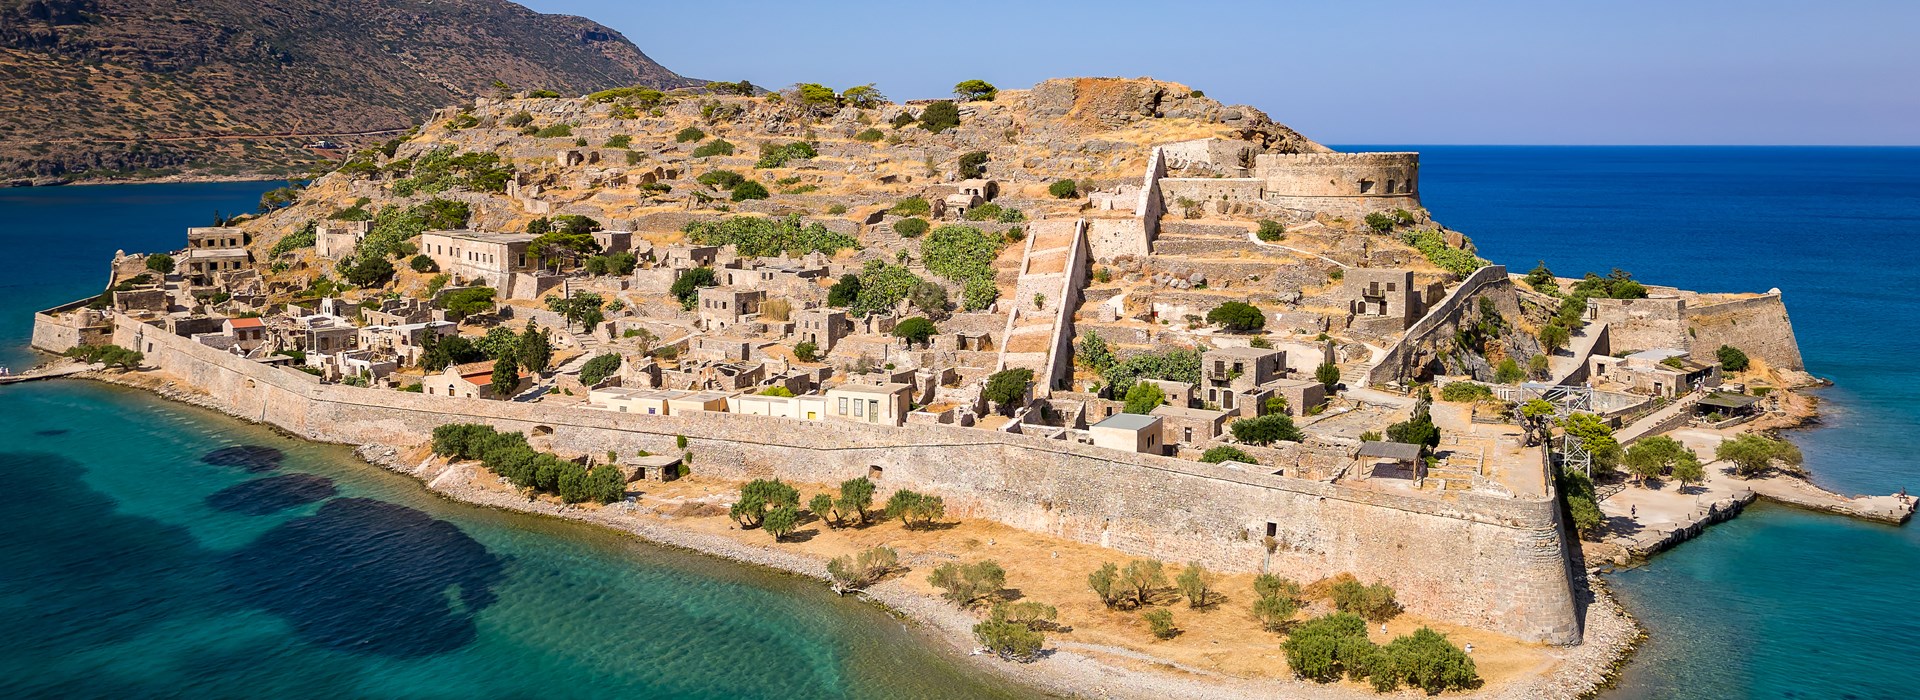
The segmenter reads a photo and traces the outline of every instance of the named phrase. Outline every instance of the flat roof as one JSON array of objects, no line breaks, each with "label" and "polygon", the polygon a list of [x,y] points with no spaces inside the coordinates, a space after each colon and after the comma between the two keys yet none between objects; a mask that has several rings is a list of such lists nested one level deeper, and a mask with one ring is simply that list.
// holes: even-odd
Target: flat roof
[{"label": "flat roof", "polygon": [[1699,400],[1698,404],[1702,405],[1726,408],[1746,408],[1760,401],[1759,397],[1748,396],[1739,394],[1731,394],[1715,392]]},{"label": "flat roof", "polygon": [[1168,405],[1164,405],[1154,409],[1151,415],[1160,416],[1168,416],[1213,421],[1226,416],[1226,412],[1222,411],[1185,407],[1179,407]]},{"label": "flat roof", "polygon": [[426,232],[422,235],[440,235],[456,239],[487,243],[510,243],[529,242],[535,239],[536,235],[521,233],[488,232],[469,230],[437,230]]},{"label": "flat roof", "polygon": [[912,388],[908,384],[898,383],[864,384],[849,382],[832,387],[829,391],[839,391],[851,393],[889,395]]},{"label": "flat roof", "polygon": [[1125,413],[1118,413],[1095,424],[1092,428],[1105,428],[1131,431],[1135,432],[1153,427],[1161,423],[1161,418],[1157,416]]},{"label": "flat roof", "polygon": [[1419,460],[1421,449],[1421,445],[1395,442],[1373,441],[1363,441],[1358,453],[1358,457],[1369,457],[1386,458],[1409,462]]},{"label": "flat roof", "polygon": [[1233,347],[1218,348],[1206,351],[1203,355],[1212,355],[1217,354],[1235,357],[1262,357],[1283,352],[1277,349],[1257,348],[1246,346],[1231,346]]}]

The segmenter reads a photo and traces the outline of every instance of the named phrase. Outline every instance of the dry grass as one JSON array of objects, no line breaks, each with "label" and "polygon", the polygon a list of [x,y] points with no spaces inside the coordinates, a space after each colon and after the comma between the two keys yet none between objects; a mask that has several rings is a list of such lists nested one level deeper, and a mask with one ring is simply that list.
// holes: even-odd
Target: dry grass
[{"label": "dry grass", "polygon": [[[803,523],[790,542],[775,543],[763,530],[740,530],[723,514],[739,484],[697,474],[669,483],[637,482],[631,486],[643,491],[638,512],[670,520],[673,526],[722,535],[753,545],[792,549],[823,558],[852,554],[877,545],[897,550],[907,571],[897,576],[913,590],[931,596],[939,592],[926,582],[926,573],[942,562],[997,561],[1008,571],[1004,598],[1045,602],[1057,606],[1061,629],[1050,634],[1050,644],[1073,643],[1076,653],[1086,653],[1120,665],[1166,672],[1167,667],[1100,653],[1102,646],[1147,654],[1166,662],[1242,678],[1290,678],[1280,646],[1283,636],[1265,631],[1251,614],[1253,574],[1219,575],[1216,586],[1222,601],[1203,609],[1191,609],[1171,587],[1157,593],[1151,606],[1169,609],[1182,632],[1171,640],[1155,640],[1139,617],[1142,610],[1106,608],[1087,585],[1087,575],[1109,561],[1123,566],[1131,558],[1113,550],[1024,531],[954,513],[937,530],[906,530],[897,521],[883,520],[861,528],[830,528],[817,519]],[[1547,647],[1519,642],[1492,632],[1465,628],[1404,614],[1388,622],[1383,636],[1378,625],[1370,625],[1369,636],[1381,644],[1425,625],[1448,635],[1456,644],[1473,643],[1475,663],[1489,688],[1543,671],[1553,663]],[[1309,604],[1297,619],[1331,611],[1324,581],[1307,586]],[[815,493],[831,490],[823,484],[795,484],[804,502]],[[512,490],[483,472],[474,484],[493,490]],[[1180,573],[1183,565],[1170,562],[1166,568],[1170,581]]]}]

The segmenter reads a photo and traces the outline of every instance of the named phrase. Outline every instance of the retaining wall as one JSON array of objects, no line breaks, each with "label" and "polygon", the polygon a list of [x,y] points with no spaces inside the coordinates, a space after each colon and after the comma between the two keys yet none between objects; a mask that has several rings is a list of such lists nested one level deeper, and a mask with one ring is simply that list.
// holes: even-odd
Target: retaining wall
[{"label": "retaining wall", "polygon": [[1710,305],[1689,307],[1687,316],[1691,354],[1702,362],[1712,361],[1720,345],[1731,345],[1775,368],[1803,370],[1804,365],[1783,298],[1780,294],[1770,293],[1757,297]]},{"label": "retaining wall", "polygon": [[674,450],[675,435],[687,437],[694,470],[730,478],[774,477],[818,484],[874,475],[883,492],[907,487],[944,496],[952,513],[1172,561],[1195,561],[1227,571],[1259,571],[1268,554],[1263,541],[1270,528],[1275,543],[1270,570],[1305,581],[1349,571],[1363,580],[1388,582],[1411,612],[1455,623],[1499,631],[1523,640],[1561,644],[1580,641],[1564,531],[1554,499],[1521,500],[1466,493],[1439,499],[1396,494],[1025,436],[939,425],[879,426],[718,413],[646,416],[573,407],[442,397],[320,383],[310,375],[237,358],[150,326],[126,323],[115,329],[114,342],[146,352],[146,360],[204,391],[234,414],[320,441],[401,446],[422,444],[436,425],[479,421],[503,430],[550,433],[554,449],[584,453]]}]

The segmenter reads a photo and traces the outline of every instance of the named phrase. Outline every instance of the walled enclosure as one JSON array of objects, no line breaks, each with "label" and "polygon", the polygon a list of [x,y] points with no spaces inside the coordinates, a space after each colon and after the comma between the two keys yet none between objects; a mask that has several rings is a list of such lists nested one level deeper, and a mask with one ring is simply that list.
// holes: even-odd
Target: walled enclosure
[{"label": "walled enclosure", "polygon": [[1642,299],[1589,299],[1589,321],[1608,324],[1612,347],[1621,350],[1683,349],[1702,361],[1711,362],[1721,344],[1733,346],[1779,369],[1804,370],[1804,365],[1782,296],[1776,292],[1719,303],[1695,306],[1678,297],[1658,297]]},{"label": "walled enclosure", "polygon": [[[800,482],[829,483],[874,475],[883,491],[911,488],[943,496],[953,513],[1171,561],[1195,561],[1228,571],[1270,570],[1307,581],[1348,571],[1364,580],[1390,583],[1409,610],[1424,616],[1497,631],[1531,642],[1574,644],[1581,640],[1565,537],[1555,499],[1517,500],[1462,493],[1442,500],[1399,495],[1164,457],[1123,453],[1037,437],[936,425],[896,428],[823,421],[796,427],[790,419],[718,413],[652,416],[486,400],[439,397],[321,383],[309,375],[234,357],[151,326],[123,322],[114,330],[113,342],[145,352],[147,364],[165,369],[224,405],[227,412],[321,441],[400,446],[424,443],[437,424],[478,421],[509,431],[551,432],[554,448],[579,453],[671,451],[676,435],[688,437],[692,469],[728,478],[777,477]],[[1270,530],[1275,544],[1270,555],[1263,541]],[[42,313],[35,325],[56,320]]]}]

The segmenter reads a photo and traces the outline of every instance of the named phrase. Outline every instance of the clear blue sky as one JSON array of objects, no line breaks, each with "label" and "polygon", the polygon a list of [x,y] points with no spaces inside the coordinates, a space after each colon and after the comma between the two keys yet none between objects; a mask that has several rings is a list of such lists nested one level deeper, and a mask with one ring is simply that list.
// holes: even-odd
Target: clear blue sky
[{"label": "clear blue sky", "polygon": [[1061,76],[1145,76],[1188,83],[1225,102],[1250,104],[1323,143],[1512,144],[1837,144],[1920,145],[1920,0],[1726,0],[1477,2],[1469,0],[1294,3],[1268,2],[1107,0],[1099,3],[982,0],[953,2],[633,2],[629,0],[520,0],[538,11],[584,15],[619,30],[656,60],[685,76],[777,86],[814,81],[838,88],[872,81],[895,100],[942,96],[960,79],[981,78],[1007,89]]}]

